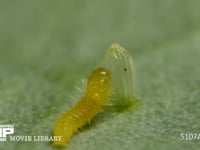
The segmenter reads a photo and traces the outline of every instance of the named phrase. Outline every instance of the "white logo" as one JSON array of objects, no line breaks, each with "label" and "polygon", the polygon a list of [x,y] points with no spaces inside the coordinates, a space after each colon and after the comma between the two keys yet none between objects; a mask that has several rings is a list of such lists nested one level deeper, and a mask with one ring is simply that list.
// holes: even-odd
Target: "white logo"
[{"label": "white logo", "polygon": [[9,134],[13,134],[14,132],[14,125],[0,125],[0,141],[6,141],[6,136]]},{"label": "white logo", "polygon": [[[55,136],[39,135],[12,135],[10,134],[14,134],[14,125],[0,125],[0,142],[2,141],[19,142],[23,141],[24,142],[32,142],[30,141],[39,142],[46,142],[61,141],[62,136]],[[11,136],[8,136],[9,135]]]}]

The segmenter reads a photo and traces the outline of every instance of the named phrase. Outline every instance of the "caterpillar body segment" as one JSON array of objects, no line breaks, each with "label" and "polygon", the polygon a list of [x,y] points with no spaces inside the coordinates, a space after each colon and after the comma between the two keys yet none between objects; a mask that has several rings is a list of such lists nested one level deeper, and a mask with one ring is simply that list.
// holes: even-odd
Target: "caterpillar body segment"
[{"label": "caterpillar body segment", "polygon": [[68,111],[62,114],[58,119],[55,125],[54,132],[53,130],[54,135],[58,136],[62,136],[61,141],[54,141],[53,145],[56,146],[67,146],[70,140],[72,135],[80,128],[92,119],[97,113],[101,111],[103,106],[106,102],[106,99],[110,93],[110,87],[111,73],[108,69],[104,68],[99,68],[92,72],[88,80],[86,88],[85,94],[77,104]]}]

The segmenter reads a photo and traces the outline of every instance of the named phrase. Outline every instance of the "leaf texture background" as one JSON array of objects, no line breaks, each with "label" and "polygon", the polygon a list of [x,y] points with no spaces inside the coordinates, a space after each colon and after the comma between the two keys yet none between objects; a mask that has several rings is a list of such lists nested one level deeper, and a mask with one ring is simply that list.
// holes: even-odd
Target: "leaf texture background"
[{"label": "leaf texture background", "polygon": [[[101,60],[106,48],[113,42],[117,42],[126,48],[133,57],[136,68],[137,82],[137,91],[142,104],[138,110],[115,114],[111,118],[109,112],[96,119],[92,125],[73,136],[70,146],[65,149],[74,150],[94,150],[102,149],[106,150],[131,149],[137,150],[146,149],[150,150],[161,149],[186,149],[197,150],[200,145],[200,140],[181,140],[180,133],[200,133],[200,56],[200,1],[194,0],[174,0],[162,1],[150,0],[102,1],[91,0],[79,1],[55,1],[43,0],[27,1],[23,0],[13,1],[1,0],[0,5],[0,124],[15,124],[15,135],[50,135],[57,117],[64,111],[70,108],[79,99],[71,98],[74,94],[75,84],[95,68]],[[0,148],[9,150],[16,149],[22,150],[29,149],[41,150],[46,149],[55,149],[47,142],[0,142]]]}]

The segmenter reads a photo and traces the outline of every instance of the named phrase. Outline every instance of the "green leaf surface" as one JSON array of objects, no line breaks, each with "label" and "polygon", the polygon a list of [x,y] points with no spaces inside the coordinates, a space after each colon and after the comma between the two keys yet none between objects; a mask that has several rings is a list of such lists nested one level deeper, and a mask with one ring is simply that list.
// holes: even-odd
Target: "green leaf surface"
[{"label": "green leaf surface", "polygon": [[[89,126],[85,128],[72,137],[70,145],[64,149],[73,150],[114,150],[171,149],[181,150],[185,149],[198,150],[200,145],[200,140],[181,140],[181,133],[200,133],[200,56],[200,1],[192,0],[188,1],[184,0],[154,1],[156,0],[98,1],[87,0],[83,1],[56,1],[42,0],[29,1],[21,0],[12,2],[3,0],[0,4],[0,124],[15,124],[15,135],[51,135],[57,117],[78,101],[80,94],[75,92],[75,85],[81,81],[82,77],[87,76],[100,62],[106,49],[112,42],[117,42],[126,48],[133,57],[136,68],[137,93],[142,105],[138,109],[121,113],[106,112],[98,115]],[[23,150],[32,149],[37,150],[54,149],[49,142],[0,142],[0,149],[13,150]]]}]

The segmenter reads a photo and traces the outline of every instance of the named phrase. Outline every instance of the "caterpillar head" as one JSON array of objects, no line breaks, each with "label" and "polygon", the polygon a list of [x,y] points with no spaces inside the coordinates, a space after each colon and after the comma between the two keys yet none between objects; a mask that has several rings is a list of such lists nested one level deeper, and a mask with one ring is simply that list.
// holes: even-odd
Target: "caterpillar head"
[{"label": "caterpillar head", "polygon": [[88,80],[87,86],[86,93],[104,93],[109,91],[110,87],[111,73],[108,69],[104,68],[98,68],[92,72]]}]

